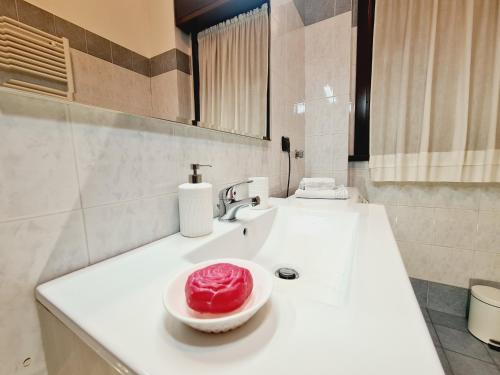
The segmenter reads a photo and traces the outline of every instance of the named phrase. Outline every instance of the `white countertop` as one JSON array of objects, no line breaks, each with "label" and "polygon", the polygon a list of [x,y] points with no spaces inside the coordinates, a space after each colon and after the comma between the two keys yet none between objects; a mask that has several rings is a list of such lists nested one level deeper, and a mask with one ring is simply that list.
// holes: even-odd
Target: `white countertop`
[{"label": "white countertop", "polygon": [[[235,331],[221,335],[210,335],[197,332],[169,318],[162,304],[162,295],[169,278],[188,263],[179,259],[188,250],[225,236],[239,233],[245,221],[227,224],[215,221],[214,234],[191,240],[178,234],[39,286],[36,293],[39,301],[115,367],[124,369],[124,373],[145,375],[184,374],[267,374],[362,375],[370,374],[391,375],[444,375],[441,366],[403,265],[383,206],[344,202],[289,199],[271,199],[275,206],[287,205],[325,210],[356,212],[360,214],[360,224],[347,301],[343,306],[337,307],[295,298],[292,289],[275,288],[271,300],[250,322]],[[250,219],[260,216],[259,211],[247,210],[242,216]]]}]

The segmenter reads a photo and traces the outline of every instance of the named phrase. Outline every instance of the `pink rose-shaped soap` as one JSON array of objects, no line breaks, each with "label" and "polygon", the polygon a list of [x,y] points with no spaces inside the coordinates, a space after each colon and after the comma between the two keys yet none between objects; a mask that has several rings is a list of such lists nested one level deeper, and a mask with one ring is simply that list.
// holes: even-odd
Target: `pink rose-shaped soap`
[{"label": "pink rose-shaped soap", "polygon": [[192,273],[188,278],[185,285],[185,291],[186,301],[189,307],[197,312],[206,313],[227,313],[235,310],[242,306],[252,292],[253,286],[253,279],[249,270],[229,263],[218,263],[198,270]]}]

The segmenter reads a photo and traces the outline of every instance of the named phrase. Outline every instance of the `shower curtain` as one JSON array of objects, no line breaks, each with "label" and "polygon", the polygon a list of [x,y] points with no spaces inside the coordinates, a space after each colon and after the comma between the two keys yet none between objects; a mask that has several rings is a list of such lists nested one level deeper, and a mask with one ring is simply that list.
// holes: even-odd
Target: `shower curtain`
[{"label": "shower curtain", "polygon": [[460,182],[500,182],[500,0],[376,0],[372,79],[370,139],[370,173],[373,181],[437,181]]},{"label": "shower curtain", "polygon": [[266,136],[268,75],[268,37],[269,29],[267,4],[260,8],[244,14],[198,33],[200,85],[200,116],[201,126],[262,138]]}]

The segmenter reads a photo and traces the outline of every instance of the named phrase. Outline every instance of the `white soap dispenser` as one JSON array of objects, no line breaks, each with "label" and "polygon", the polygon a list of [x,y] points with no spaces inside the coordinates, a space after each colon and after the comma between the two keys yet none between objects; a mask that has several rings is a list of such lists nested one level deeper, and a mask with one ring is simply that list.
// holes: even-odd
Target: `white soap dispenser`
[{"label": "white soap dispenser", "polygon": [[178,187],[179,208],[180,220],[180,231],[183,236],[190,237],[197,237],[209,234],[213,231],[213,205],[212,201],[213,197],[211,184],[202,182],[202,175],[197,173],[199,167],[211,167],[211,165],[190,164],[194,174],[189,175],[189,183],[184,183]]}]

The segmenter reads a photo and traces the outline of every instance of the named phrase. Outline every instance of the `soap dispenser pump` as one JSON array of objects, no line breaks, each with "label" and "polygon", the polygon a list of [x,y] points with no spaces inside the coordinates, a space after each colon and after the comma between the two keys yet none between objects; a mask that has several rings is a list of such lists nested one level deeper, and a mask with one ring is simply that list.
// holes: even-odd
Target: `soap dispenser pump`
[{"label": "soap dispenser pump", "polygon": [[191,168],[194,172],[188,176],[188,183],[181,184],[178,188],[180,223],[180,231],[183,236],[190,237],[197,237],[209,234],[213,231],[213,207],[212,198],[213,200],[212,185],[202,181],[202,175],[197,173],[200,167],[211,167],[211,165],[191,164]]}]

